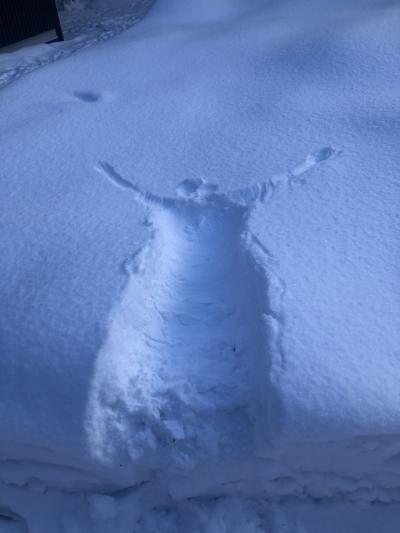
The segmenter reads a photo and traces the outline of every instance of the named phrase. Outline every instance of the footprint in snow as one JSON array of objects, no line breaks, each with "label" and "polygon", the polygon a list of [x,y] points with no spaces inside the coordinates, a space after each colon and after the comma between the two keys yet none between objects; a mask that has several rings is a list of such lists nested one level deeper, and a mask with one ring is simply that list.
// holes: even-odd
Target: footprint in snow
[{"label": "footprint in snow", "polygon": [[221,193],[216,185],[202,180],[185,180],[177,186],[175,198],[161,197],[141,190],[116,172],[110,164],[101,161],[96,169],[120,187],[131,192],[133,199],[148,209],[151,232],[146,244],[135,255],[130,266],[129,277],[120,301],[112,312],[108,336],[98,355],[87,410],[87,431],[90,448],[95,457],[110,465],[133,464],[138,460],[152,468],[167,464],[175,468],[229,456],[237,441],[252,446],[262,428],[257,425],[267,417],[268,409],[273,409],[272,392],[266,393],[272,359],[282,363],[280,340],[282,324],[281,299],[284,283],[273,273],[269,251],[248,230],[248,221],[255,204],[270,198],[281,186],[301,181],[301,176],[312,167],[337,155],[339,151],[330,146],[308,156],[301,164],[284,174],[239,190]]},{"label": "footprint in snow", "polygon": [[76,91],[72,94],[74,94],[75,98],[83,102],[88,103],[93,103],[99,101],[102,97],[101,93],[94,92],[88,91]]}]

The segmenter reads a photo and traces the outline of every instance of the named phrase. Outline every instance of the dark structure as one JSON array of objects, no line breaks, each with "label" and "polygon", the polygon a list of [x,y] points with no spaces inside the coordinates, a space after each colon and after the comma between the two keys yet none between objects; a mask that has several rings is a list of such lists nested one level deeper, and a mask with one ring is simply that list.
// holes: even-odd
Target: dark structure
[{"label": "dark structure", "polygon": [[57,10],[54,0],[0,0],[0,48],[14,44],[27,39],[38,37],[38,42],[50,42],[62,40],[63,37]]}]

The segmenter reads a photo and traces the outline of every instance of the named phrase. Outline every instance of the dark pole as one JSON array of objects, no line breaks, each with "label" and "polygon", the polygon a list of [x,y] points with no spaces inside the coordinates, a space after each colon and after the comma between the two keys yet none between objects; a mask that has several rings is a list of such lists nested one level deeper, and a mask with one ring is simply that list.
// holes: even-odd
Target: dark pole
[{"label": "dark pole", "polygon": [[51,42],[59,41],[63,41],[64,39],[62,30],[58,13],[58,10],[56,5],[55,0],[53,0],[52,3],[53,10],[55,23],[55,28],[57,35],[57,39]]}]

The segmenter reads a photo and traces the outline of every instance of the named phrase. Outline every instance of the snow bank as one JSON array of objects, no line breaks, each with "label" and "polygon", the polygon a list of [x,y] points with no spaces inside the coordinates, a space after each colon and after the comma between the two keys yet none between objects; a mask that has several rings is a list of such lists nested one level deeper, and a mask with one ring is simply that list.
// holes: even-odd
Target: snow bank
[{"label": "snow bank", "polygon": [[[159,1],[140,25],[106,42],[37,71],[0,91],[1,199],[1,294],[0,450],[1,508],[22,518],[2,521],[15,528],[27,522],[31,531],[128,530],[189,530],[236,530],[316,531],[312,521],[291,508],[281,510],[258,510],[255,499],[330,498],[362,503],[399,501],[399,354],[397,245],[398,241],[397,58],[399,8],[394,4],[362,3],[268,2],[196,2]],[[357,508],[350,504],[336,530],[376,527],[381,519],[389,531],[399,508],[367,507],[377,522],[361,520]],[[338,146],[341,156],[313,167],[295,183],[289,179],[303,169],[294,165],[322,146]],[[120,170],[119,186],[134,183],[133,195],[110,185],[94,168],[100,157]],[[280,171],[284,178],[271,197],[266,183]],[[254,193],[266,196],[250,208],[247,203]],[[141,190],[150,191],[138,205]],[[229,192],[247,190],[242,198]],[[242,498],[237,516],[235,498]]]}]

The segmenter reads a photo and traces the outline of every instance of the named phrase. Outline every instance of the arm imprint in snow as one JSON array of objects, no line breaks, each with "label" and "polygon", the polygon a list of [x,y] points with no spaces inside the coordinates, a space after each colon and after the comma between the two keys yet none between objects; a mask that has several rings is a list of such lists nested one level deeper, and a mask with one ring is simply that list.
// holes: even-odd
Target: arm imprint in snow
[{"label": "arm imprint in snow", "polygon": [[[234,202],[251,207],[257,202],[263,202],[271,198],[282,184],[289,187],[296,183],[304,183],[303,175],[312,168],[317,165],[340,155],[342,151],[332,146],[327,146],[315,152],[311,153],[298,165],[284,173],[275,175],[267,180],[257,182],[250,186],[228,192],[226,196]],[[157,196],[149,192],[144,192],[136,185],[121,176],[112,165],[104,161],[99,161],[94,168],[119,187],[133,192],[135,200],[147,207],[158,207],[172,209],[177,206],[177,199]],[[178,199],[200,203],[223,196],[217,192],[218,186],[201,179],[186,179],[176,186],[176,194]]]},{"label": "arm imprint in snow", "polygon": [[140,188],[124,178],[116,171],[112,165],[104,161],[100,161],[95,165],[95,169],[109,179],[120,188],[129,190],[134,193],[134,198],[141,204],[147,207],[150,206],[158,206],[162,207],[167,205],[166,199],[160,197],[151,193],[141,191]]},{"label": "arm imprint in snow", "polygon": [[303,175],[315,166],[323,162],[331,159],[341,154],[342,150],[331,146],[327,146],[315,152],[310,153],[302,162],[286,172],[272,177],[265,181],[260,181],[250,186],[233,191],[230,195],[236,201],[249,205],[259,201],[263,202],[270,199],[277,191],[280,185],[284,185],[290,188],[296,183],[304,183]]}]

